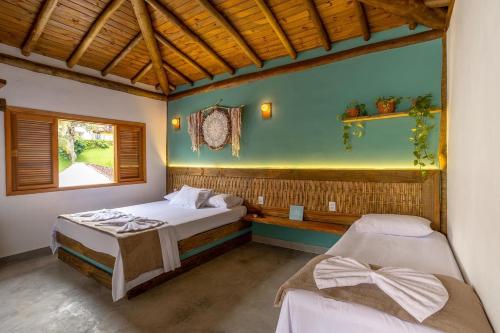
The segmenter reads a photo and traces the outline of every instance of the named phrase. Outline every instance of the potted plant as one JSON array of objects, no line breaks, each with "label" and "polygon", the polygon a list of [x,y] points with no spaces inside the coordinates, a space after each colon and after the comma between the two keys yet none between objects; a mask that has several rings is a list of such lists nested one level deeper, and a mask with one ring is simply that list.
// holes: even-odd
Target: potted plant
[{"label": "potted plant", "polygon": [[395,97],[393,96],[385,97],[381,96],[383,97],[378,97],[376,101],[376,106],[380,114],[384,114],[391,113],[395,112],[397,106],[401,101],[402,97]]},{"label": "potted plant", "polygon": [[366,105],[355,100],[352,100],[347,106],[345,110],[343,115],[343,119],[348,118],[353,118],[361,116],[366,116],[367,114],[366,109]]}]

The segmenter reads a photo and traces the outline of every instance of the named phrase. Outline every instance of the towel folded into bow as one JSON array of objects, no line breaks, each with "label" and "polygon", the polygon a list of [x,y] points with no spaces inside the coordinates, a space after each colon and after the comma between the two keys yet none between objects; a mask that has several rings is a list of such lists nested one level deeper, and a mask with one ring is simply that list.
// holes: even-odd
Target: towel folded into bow
[{"label": "towel folded into bow", "polygon": [[386,267],[376,270],[372,270],[369,265],[357,261],[351,258],[336,257],[332,257],[319,262],[314,269],[314,277],[316,284],[319,289],[353,286],[364,283],[375,284],[417,320],[421,322],[431,315],[443,308],[449,297],[448,292],[441,282],[433,275],[416,271],[411,269],[403,268]]},{"label": "towel folded into bow", "polygon": [[139,217],[116,210],[110,209],[101,209],[103,210],[72,214],[68,216],[80,222],[97,222],[104,221],[95,225],[98,226],[104,226],[121,227],[115,231],[118,233],[135,232],[154,228],[165,223],[162,221]]}]

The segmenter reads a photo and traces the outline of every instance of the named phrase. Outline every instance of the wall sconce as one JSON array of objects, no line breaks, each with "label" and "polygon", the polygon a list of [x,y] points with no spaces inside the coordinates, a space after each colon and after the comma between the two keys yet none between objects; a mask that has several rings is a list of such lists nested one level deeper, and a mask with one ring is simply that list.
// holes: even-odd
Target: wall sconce
[{"label": "wall sconce", "polygon": [[262,103],[261,106],[261,111],[262,119],[270,119],[272,115],[272,103]]},{"label": "wall sconce", "polygon": [[180,117],[174,117],[176,118],[172,118],[171,124],[172,122],[172,128],[175,130],[179,130],[180,128]]}]

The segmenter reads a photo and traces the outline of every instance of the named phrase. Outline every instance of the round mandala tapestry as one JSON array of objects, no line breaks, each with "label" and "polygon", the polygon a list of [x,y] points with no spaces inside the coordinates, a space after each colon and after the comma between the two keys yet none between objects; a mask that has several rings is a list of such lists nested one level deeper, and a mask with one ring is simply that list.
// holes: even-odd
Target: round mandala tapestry
[{"label": "round mandala tapestry", "polygon": [[231,131],[230,126],[230,120],[226,112],[216,109],[206,115],[203,121],[202,127],[202,131],[204,140],[210,149],[219,150],[223,148],[225,144],[229,143]]}]

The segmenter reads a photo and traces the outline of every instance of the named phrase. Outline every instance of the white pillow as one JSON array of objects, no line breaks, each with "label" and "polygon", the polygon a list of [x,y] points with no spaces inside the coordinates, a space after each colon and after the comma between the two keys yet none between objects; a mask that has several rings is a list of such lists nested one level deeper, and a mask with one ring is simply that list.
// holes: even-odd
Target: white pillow
[{"label": "white pillow", "polygon": [[211,196],[208,200],[206,204],[206,206],[219,208],[230,208],[241,205],[243,203],[243,199],[240,197],[234,195],[228,194],[216,194],[218,195]]},{"label": "white pillow", "polygon": [[179,191],[176,191],[172,192],[164,196],[164,199],[167,200],[171,200],[177,195]]},{"label": "white pillow", "polygon": [[355,224],[356,230],[360,232],[375,233],[402,236],[419,237],[426,236],[432,233],[433,231],[430,227],[431,222],[427,219],[420,217],[407,215],[385,214],[368,214],[362,216]]},{"label": "white pillow", "polygon": [[170,205],[185,208],[197,209],[203,206],[206,202],[213,192],[211,189],[206,189],[194,188],[186,185],[185,184],[179,192],[173,197],[169,204]]}]

